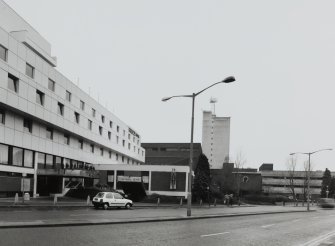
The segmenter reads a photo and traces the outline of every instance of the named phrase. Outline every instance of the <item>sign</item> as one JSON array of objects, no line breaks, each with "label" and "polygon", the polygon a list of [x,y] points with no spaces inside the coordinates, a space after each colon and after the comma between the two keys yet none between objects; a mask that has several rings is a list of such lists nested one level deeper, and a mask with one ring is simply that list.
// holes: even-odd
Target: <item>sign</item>
[{"label": "sign", "polygon": [[21,181],[21,190],[22,192],[26,191],[30,191],[30,183],[31,179],[27,178],[22,178]]},{"label": "sign", "polygon": [[107,177],[107,181],[110,182],[114,182],[114,175],[108,175]]},{"label": "sign", "polygon": [[140,177],[123,176],[122,176],[117,176],[117,181],[122,182],[142,182],[142,178]]}]

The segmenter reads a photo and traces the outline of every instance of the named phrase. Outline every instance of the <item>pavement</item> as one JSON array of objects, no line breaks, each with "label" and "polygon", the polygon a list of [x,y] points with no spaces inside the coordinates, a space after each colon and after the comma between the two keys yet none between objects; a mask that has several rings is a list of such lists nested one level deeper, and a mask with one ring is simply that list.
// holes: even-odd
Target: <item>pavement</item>
[{"label": "pavement", "polygon": [[[205,219],[214,218],[244,216],[301,212],[306,213],[306,207],[296,207],[291,205],[285,206],[262,206],[246,205],[229,207],[222,205],[213,206],[204,205],[202,206],[196,205],[192,207],[192,216],[188,217],[186,214],[186,206],[181,206],[174,204],[161,204],[158,207],[157,204],[141,203],[135,203],[134,207],[129,210],[121,209],[97,210],[93,209],[91,205],[88,206],[86,201],[76,199],[60,198],[55,205],[52,199],[48,198],[39,198],[15,204],[13,199],[0,199],[0,228],[15,228],[38,227],[56,227],[73,226],[96,225],[135,223],[186,220]],[[315,207],[311,207],[311,211],[316,211]]]}]

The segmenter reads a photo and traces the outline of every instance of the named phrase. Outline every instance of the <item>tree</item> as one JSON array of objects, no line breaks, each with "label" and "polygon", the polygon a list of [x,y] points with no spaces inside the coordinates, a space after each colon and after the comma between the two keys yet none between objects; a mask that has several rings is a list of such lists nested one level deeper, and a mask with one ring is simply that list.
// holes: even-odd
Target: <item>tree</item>
[{"label": "tree", "polygon": [[287,159],[286,164],[288,172],[288,176],[289,182],[288,188],[290,191],[293,197],[293,199],[296,199],[295,184],[296,186],[295,182],[296,168],[297,162],[297,158],[295,155],[291,155],[290,158]]},{"label": "tree", "polygon": [[195,175],[193,189],[193,195],[195,200],[199,200],[200,199],[205,200],[209,197],[210,179],[210,171],[208,159],[203,153],[199,157],[197,166],[195,170]]},{"label": "tree", "polygon": [[242,151],[239,151],[236,156],[235,160],[236,176],[236,180],[235,178],[236,184],[236,193],[238,198],[240,195],[241,176],[240,174],[241,168],[242,170],[246,162],[246,160],[244,156]]},{"label": "tree", "polygon": [[335,195],[335,177],[332,177],[331,180],[329,187],[329,197],[333,197],[334,199]]},{"label": "tree", "polygon": [[326,168],[325,172],[324,173],[322,178],[321,193],[321,197],[327,197],[327,192],[326,194],[327,189],[329,190],[330,185],[332,177],[331,179],[331,172]]}]

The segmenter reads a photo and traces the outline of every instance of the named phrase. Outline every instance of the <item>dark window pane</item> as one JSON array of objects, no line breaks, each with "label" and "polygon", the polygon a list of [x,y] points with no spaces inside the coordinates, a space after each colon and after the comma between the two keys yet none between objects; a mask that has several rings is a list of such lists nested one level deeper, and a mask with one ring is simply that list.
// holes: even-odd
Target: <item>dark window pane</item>
[{"label": "dark window pane", "polygon": [[14,76],[10,74],[8,74],[8,88],[11,90],[16,92],[17,94],[18,92],[19,86],[19,82],[18,78],[17,78]]},{"label": "dark window pane", "polygon": [[52,91],[55,91],[55,82],[53,80],[49,79],[48,84],[48,89]]},{"label": "dark window pane", "polygon": [[44,169],[45,167],[45,154],[43,153],[38,153],[38,169]]},{"label": "dark window pane", "polygon": [[0,110],[0,123],[5,124],[5,111],[1,109]]},{"label": "dark window pane", "polygon": [[0,58],[5,61],[7,61],[7,49],[0,45]]},{"label": "dark window pane", "polygon": [[49,169],[53,168],[53,156],[51,155],[46,155],[46,168]]},{"label": "dark window pane", "polygon": [[66,100],[70,102],[71,100],[71,93],[68,91],[66,91]]}]

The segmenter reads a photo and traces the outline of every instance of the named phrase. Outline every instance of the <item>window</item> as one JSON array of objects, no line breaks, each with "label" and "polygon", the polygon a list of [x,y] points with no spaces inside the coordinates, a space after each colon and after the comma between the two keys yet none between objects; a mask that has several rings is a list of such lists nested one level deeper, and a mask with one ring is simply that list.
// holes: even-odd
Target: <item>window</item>
[{"label": "window", "polygon": [[62,115],[63,117],[64,115],[64,105],[62,103],[58,102],[58,107],[57,111],[58,109],[58,114]]},{"label": "window", "polygon": [[45,167],[45,154],[41,153],[38,153],[38,169],[44,169]]},{"label": "window", "polygon": [[131,159],[127,158],[127,164],[129,164],[130,160]]},{"label": "window", "polygon": [[122,162],[124,162],[124,156],[122,156]]},{"label": "window", "polygon": [[36,90],[36,102],[41,105],[43,106],[44,104],[44,100],[45,94],[42,92],[38,90]]},{"label": "window", "polygon": [[125,135],[125,130],[123,130],[123,138]]},{"label": "window", "polygon": [[8,153],[9,153],[8,151],[9,149],[7,145],[4,145],[0,144],[0,164],[3,164],[8,165]]},{"label": "window", "polygon": [[78,145],[80,149],[83,149],[83,140],[78,140],[79,145]]},{"label": "window", "polygon": [[49,78],[48,83],[48,89],[54,92],[55,90],[55,82]]},{"label": "window", "polygon": [[118,160],[119,156],[116,152],[116,160]]},{"label": "window", "polygon": [[91,153],[94,153],[94,145],[92,144],[90,145],[91,151]]},{"label": "window", "polygon": [[71,92],[67,91],[66,92],[66,100],[70,102],[71,102],[71,96],[72,96]]},{"label": "window", "polygon": [[96,115],[96,111],[93,107],[92,109],[92,116],[95,117]]},{"label": "window", "polygon": [[76,112],[74,112],[75,117],[75,121],[78,125],[80,121],[80,114]]},{"label": "window", "polygon": [[62,161],[62,157],[56,156],[55,157],[55,168],[58,169],[64,169]]},{"label": "window", "polygon": [[102,148],[100,148],[100,153],[102,157],[104,153],[104,149]]},{"label": "window", "polygon": [[24,165],[25,167],[29,167],[32,168],[33,166],[34,161],[32,160],[34,160],[33,155],[33,151],[28,150],[24,150]]},{"label": "window", "polygon": [[64,134],[64,144],[70,145],[70,136],[66,134]]},{"label": "window", "polygon": [[111,129],[113,128],[113,122],[111,120],[109,124]]},{"label": "window", "polygon": [[133,149],[135,153],[136,151],[136,147],[134,145]]},{"label": "window", "polygon": [[32,132],[32,120],[28,119],[24,119],[23,124],[24,129],[30,132],[31,134]]},{"label": "window", "polygon": [[135,136],[133,136],[133,141],[135,144]]},{"label": "window", "polygon": [[102,126],[99,126],[99,134],[102,135],[103,134],[103,130]]},{"label": "window", "polygon": [[122,146],[125,147],[125,140],[122,140]]},{"label": "window", "polygon": [[103,124],[105,121],[105,116],[103,115],[101,115],[101,120]]},{"label": "window", "polygon": [[15,166],[23,166],[23,149],[14,147],[12,149],[12,164]]},{"label": "window", "polygon": [[51,155],[46,155],[46,164],[45,168],[50,169],[54,168],[53,167],[53,162],[54,164],[53,160],[53,156]]},{"label": "window", "polygon": [[1,109],[0,110],[0,123],[5,124],[5,110]]},{"label": "window", "polygon": [[113,193],[114,195],[114,199],[123,199],[122,195],[118,193]]},{"label": "window", "polygon": [[84,112],[85,108],[85,102],[80,100],[80,106],[81,110],[83,110]]},{"label": "window", "polygon": [[7,61],[7,54],[8,50],[4,47],[1,45],[0,46],[0,58],[5,61]]},{"label": "window", "polygon": [[53,140],[53,129],[49,128],[47,128],[46,131],[46,138]]},{"label": "window", "polygon": [[35,68],[34,67],[27,63],[26,64],[26,75],[32,78],[34,78],[34,74],[35,70],[34,72]]},{"label": "window", "polygon": [[116,142],[118,145],[119,141],[119,136],[116,136]]},{"label": "window", "polygon": [[111,140],[111,133],[112,132],[108,131],[108,139]]},{"label": "window", "polygon": [[131,144],[129,142],[128,144],[128,148],[130,151],[131,147]]},{"label": "window", "polygon": [[10,74],[8,74],[8,88],[13,91],[17,93],[19,92],[19,79],[16,77]]},{"label": "window", "polygon": [[92,121],[90,120],[88,120],[88,129],[91,130],[92,130]]},{"label": "window", "polygon": [[109,158],[112,159],[112,151],[109,151]]},{"label": "window", "polygon": [[119,132],[119,126],[117,126],[117,132]]}]

